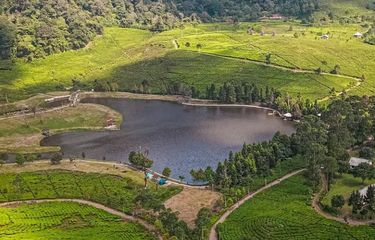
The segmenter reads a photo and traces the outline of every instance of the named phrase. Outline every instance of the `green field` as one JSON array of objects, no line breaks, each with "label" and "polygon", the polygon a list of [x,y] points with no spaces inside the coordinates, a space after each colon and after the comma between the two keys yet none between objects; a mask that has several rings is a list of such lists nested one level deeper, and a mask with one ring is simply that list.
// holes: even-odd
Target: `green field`
[{"label": "green field", "polygon": [[[226,23],[210,24],[202,24],[195,27],[188,25],[183,29],[177,29],[155,34],[142,30],[114,28],[106,28],[104,35],[99,37],[84,49],[54,55],[28,63],[19,60],[14,64],[1,63],[0,77],[0,85],[13,88],[15,92],[11,99],[23,98],[37,93],[55,90],[63,84],[67,87],[71,85],[71,79],[78,79],[90,84],[95,80],[116,81],[120,90],[135,91],[143,80],[149,81],[151,93],[165,93],[170,83],[179,82],[195,86],[202,90],[212,83],[221,84],[228,81],[240,81],[256,83],[260,86],[270,86],[295,96],[299,93],[305,98],[325,98],[333,87],[337,92],[348,88],[352,93],[367,94],[375,92],[375,54],[374,47],[352,37],[353,33],[357,31],[363,32],[367,30],[358,24],[344,25],[334,24],[322,27],[310,27],[294,22],[276,22],[241,23],[238,29]],[[320,67],[325,72],[331,71],[335,65],[340,65],[340,73],[346,76],[328,75],[319,75],[312,72]],[[364,75],[366,80],[361,86],[350,89],[356,84],[356,80],[344,76],[360,77]],[[266,35],[260,36],[258,32],[252,35],[247,34],[247,29],[250,25],[259,32],[262,28]],[[331,37],[329,40],[321,40],[320,35],[329,32]],[[267,54],[271,54],[271,64],[264,66]],[[201,44],[202,48],[197,48],[197,44]],[[191,47],[185,46],[188,41]],[[173,44],[174,39],[178,45]],[[291,25],[293,30],[289,31]],[[273,31],[276,35],[272,36]]]},{"label": "green field", "polygon": [[104,129],[106,126],[106,120],[110,118],[114,119],[116,125],[120,126],[122,119],[121,114],[105,106],[89,104],[81,104],[76,107],[71,107],[50,112],[43,113],[39,113],[34,116],[33,114],[22,117],[0,119],[0,152],[34,152],[59,151],[58,147],[40,147],[40,141],[43,137],[42,133],[43,129],[49,129],[51,134],[61,132],[84,130],[93,130]]},{"label": "green field", "polygon": [[[54,171],[46,171],[23,173],[4,173],[0,174],[0,187],[1,193],[0,198],[0,202],[4,202],[18,200],[41,199],[68,198],[84,199],[100,203],[115,209],[117,209],[129,214],[131,213],[135,205],[135,198],[141,193],[144,186],[134,181],[130,178],[104,174],[75,172],[68,171],[56,170]],[[155,203],[161,203],[180,191],[180,189],[171,187],[166,188],[162,187],[157,190],[154,184],[150,183],[148,188],[150,194],[149,199]]]},{"label": "green field", "polygon": [[[338,176],[335,180],[331,187],[330,191],[326,194],[322,200],[322,204],[329,206],[331,206],[331,200],[334,195],[343,195],[346,200],[348,200],[350,196],[351,193],[356,190],[359,190],[367,186],[375,183],[375,179],[369,180],[367,180],[363,185],[361,178],[356,178],[354,177],[350,174],[343,174],[342,176]],[[346,202],[341,212],[350,213],[351,209],[347,202]]]},{"label": "green field", "polygon": [[310,205],[312,191],[308,186],[304,184],[305,179],[301,176],[295,176],[286,180],[279,185],[259,194],[247,202],[230,215],[224,223],[218,226],[220,240],[252,239],[350,239],[372,239],[375,234],[375,228],[368,226],[352,227],[326,219],[316,213]]},{"label": "green field", "polygon": [[0,238],[6,240],[33,239],[37,240],[46,239],[96,239],[100,240],[111,239],[138,240],[152,240],[156,238],[151,235],[142,227],[137,224],[130,222],[124,222],[118,217],[107,213],[101,210],[88,206],[82,205],[75,203],[51,203],[42,203],[30,205],[23,205],[12,207],[0,207]]}]

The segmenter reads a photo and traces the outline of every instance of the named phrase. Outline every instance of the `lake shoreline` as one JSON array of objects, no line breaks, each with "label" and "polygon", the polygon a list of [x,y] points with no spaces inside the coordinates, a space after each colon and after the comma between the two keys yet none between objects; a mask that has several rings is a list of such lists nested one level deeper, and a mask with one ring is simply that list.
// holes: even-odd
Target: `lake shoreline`
[{"label": "lake shoreline", "polygon": [[207,107],[237,107],[254,108],[267,110],[273,112],[273,115],[278,115],[279,117],[283,117],[282,113],[278,110],[274,108],[262,105],[261,103],[249,104],[234,103],[232,104],[219,102],[214,100],[200,99],[192,98],[179,95],[168,95],[146,94],[141,94],[126,92],[82,92],[82,99],[89,98],[115,98],[120,99],[143,100],[155,100],[162,101],[175,102],[186,106]]}]

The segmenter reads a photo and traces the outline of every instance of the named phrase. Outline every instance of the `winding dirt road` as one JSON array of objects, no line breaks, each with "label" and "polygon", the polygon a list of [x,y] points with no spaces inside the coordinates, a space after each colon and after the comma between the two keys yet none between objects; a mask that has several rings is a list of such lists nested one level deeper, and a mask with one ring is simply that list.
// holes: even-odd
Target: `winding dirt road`
[{"label": "winding dirt road", "polygon": [[356,226],[374,224],[375,220],[365,220],[359,221],[361,220],[355,220],[348,217],[346,218],[343,216],[339,216],[337,217],[330,214],[321,209],[320,200],[321,196],[328,190],[327,180],[323,173],[320,173],[322,186],[319,192],[315,194],[312,202],[312,206],[315,211],[320,215],[327,219],[339,222],[350,225],[351,226]]},{"label": "winding dirt road", "polygon": [[242,199],[236,203],[225,212],[212,227],[210,231],[209,240],[219,240],[219,237],[216,230],[218,225],[219,224],[224,222],[229,215],[248,200],[252,198],[256,195],[276,185],[285,180],[302,172],[306,170],[307,169],[301,169],[296,171],[295,171],[288,174],[268,184],[254,192],[247,195]]},{"label": "winding dirt road", "polygon": [[123,220],[126,221],[130,221],[135,222],[141,225],[156,236],[157,238],[161,240],[163,239],[161,235],[160,235],[155,227],[147,222],[134,216],[128,215],[120,211],[110,208],[98,203],[80,199],[40,199],[38,200],[34,200],[14,201],[10,202],[0,203],[0,207],[4,207],[13,205],[24,204],[33,204],[51,202],[73,202],[90,206],[100,209],[106,212],[119,217]]}]

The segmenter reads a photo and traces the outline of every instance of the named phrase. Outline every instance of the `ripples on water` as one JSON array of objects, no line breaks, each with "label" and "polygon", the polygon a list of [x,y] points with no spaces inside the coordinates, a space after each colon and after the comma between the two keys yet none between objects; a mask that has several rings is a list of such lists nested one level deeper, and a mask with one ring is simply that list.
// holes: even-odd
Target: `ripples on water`
[{"label": "ripples on water", "polygon": [[120,131],[88,132],[65,133],[53,136],[45,140],[42,144],[51,145],[60,145],[66,156],[80,156],[83,151],[87,158],[101,159],[104,157],[108,160],[127,161],[129,152],[140,148],[148,150],[150,158],[154,161],[153,170],[162,171],[164,167],[171,167],[173,177],[185,176],[186,180],[191,181],[190,169],[203,168],[209,165],[216,168],[217,163],[228,156],[229,151],[239,151],[244,143],[252,143],[271,139],[275,132],[279,131],[286,134],[291,134],[294,130],[293,123],[276,117],[267,115],[268,110],[240,107],[200,107],[186,106],[171,102],[121,99],[88,99],[84,101],[106,105],[122,113],[124,119]]}]

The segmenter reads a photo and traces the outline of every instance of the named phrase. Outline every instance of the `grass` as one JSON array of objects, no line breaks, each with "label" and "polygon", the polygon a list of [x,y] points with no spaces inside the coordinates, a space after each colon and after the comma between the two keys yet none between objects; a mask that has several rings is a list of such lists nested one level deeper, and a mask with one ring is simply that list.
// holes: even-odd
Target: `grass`
[{"label": "grass", "polygon": [[[202,90],[211,83],[221,84],[227,81],[244,81],[277,88],[284,92],[294,96],[301,93],[304,98],[316,99],[328,96],[331,88],[341,91],[354,85],[355,80],[348,78],[331,75],[320,75],[313,73],[294,72],[295,69],[315,70],[319,67],[326,72],[331,71],[336,64],[341,66],[340,74],[357,77],[366,76],[365,83],[350,92],[358,94],[369,94],[375,91],[375,54],[374,47],[352,37],[353,33],[357,31],[363,32],[367,29],[356,24],[339,25],[335,24],[319,27],[306,26],[296,22],[269,22],[242,23],[237,31],[231,25],[224,23],[198,25],[196,28],[188,25],[183,30],[177,29],[155,34],[143,30],[112,28],[106,28],[104,36],[98,37],[87,48],[76,51],[71,51],[36,60],[31,63],[25,63],[20,60],[13,65],[0,68],[9,70],[0,70],[0,85],[12,87],[16,92],[12,97],[16,99],[42,92],[54,90],[62,84],[69,87],[72,79],[78,79],[91,84],[95,79],[117,81],[121,90],[132,90],[144,80],[149,80],[152,93],[165,93],[168,85],[174,82],[180,82],[195,86]],[[264,63],[267,53],[271,54],[271,65],[289,68],[285,69],[258,65],[251,61]],[[265,37],[258,34],[250,36],[246,31],[249,26],[266,31]],[[325,41],[320,39],[319,35],[330,32],[331,38]],[[175,50],[173,40],[177,41],[179,48]],[[202,45],[201,50],[196,47],[197,43]],[[185,46],[186,41],[190,43],[190,47]],[[271,36],[271,32],[276,32],[276,36]],[[291,25],[294,31],[288,30]],[[300,36],[295,39],[294,34]]]},{"label": "grass", "polygon": [[[83,199],[97,202],[110,207],[124,212],[130,214],[135,206],[135,199],[143,188],[143,186],[129,177],[121,177],[113,175],[105,174],[58,170],[48,170],[48,171],[14,173],[4,173],[0,174],[0,190],[1,188],[0,202],[5,202],[19,200],[44,199],[69,198]],[[154,201],[163,202],[181,190],[179,188],[169,187],[162,187],[157,190],[154,184],[150,183],[148,188],[154,196]]]},{"label": "grass", "polygon": [[102,240],[113,238],[113,239],[140,240],[151,240],[156,239],[141,226],[132,222],[124,222],[119,218],[103,211],[89,206],[82,205],[75,203],[54,203],[44,203],[29,205],[22,205],[10,208],[0,207],[0,238],[5,240],[26,239],[94,239]]},{"label": "grass", "polygon": [[[321,202],[325,205],[330,206],[331,206],[331,200],[334,195],[343,195],[347,202],[349,198],[351,193],[356,190],[359,190],[367,186],[375,183],[375,179],[371,180],[366,180],[364,185],[363,183],[362,185],[362,180],[360,178],[356,178],[354,177],[350,174],[344,174],[341,176],[337,176],[339,177],[335,179],[335,182],[331,185],[331,189],[330,190],[324,197]],[[351,208],[346,201],[344,206],[341,210],[342,213],[350,213],[351,209]]]},{"label": "grass", "polygon": [[122,115],[113,110],[104,106],[89,104],[81,104],[76,107],[71,107],[44,113],[37,113],[35,116],[31,115],[12,118],[8,118],[0,120],[0,151],[9,152],[34,152],[54,150],[59,150],[54,147],[40,147],[39,143],[43,136],[41,134],[43,129],[49,129],[51,134],[61,132],[94,129],[103,129],[106,125],[106,119],[113,118],[118,127],[122,121]]},{"label": "grass", "polygon": [[295,176],[286,180],[279,185],[257,195],[252,199],[248,201],[231,214],[224,223],[218,226],[219,235],[221,240],[252,239],[372,239],[375,233],[375,228],[368,226],[352,227],[326,219],[316,213],[310,205],[312,190],[305,184],[303,176]]}]

